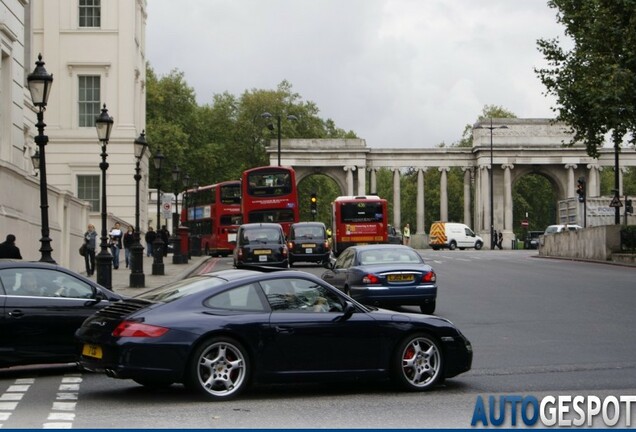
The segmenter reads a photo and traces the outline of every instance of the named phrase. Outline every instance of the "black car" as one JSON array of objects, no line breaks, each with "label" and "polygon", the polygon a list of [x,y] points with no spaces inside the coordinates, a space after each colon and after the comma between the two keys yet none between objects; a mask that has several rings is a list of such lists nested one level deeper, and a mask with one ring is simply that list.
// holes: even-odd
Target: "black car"
[{"label": "black car", "polygon": [[472,345],[450,321],[439,317],[382,310],[363,306],[310,273],[291,270],[261,273],[256,271],[231,269],[197,276],[164,286],[103,309],[87,320],[76,333],[83,346],[80,363],[85,369],[155,387],[182,383],[210,398],[220,400],[237,396],[251,383],[383,378],[390,377],[408,391],[426,390],[445,379],[469,371],[472,361]]},{"label": "black car", "polygon": [[78,344],[74,335],[84,320],[100,309],[119,301],[121,296],[70,270],[63,267],[47,263],[12,260],[0,260],[0,367],[34,364],[78,362]]},{"label": "black car", "polygon": [[291,225],[287,244],[289,252],[289,262],[290,266],[297,262],[304,262],[329,263],[330,249],[325,225],[320,222],[299,222]]},{"label": "black car", "polygon": [[387,225],[387,242],[390,244],[402,244],[403,242],[403,236],[400,230],[391,225]]},{"label": "black car", "polygon": [[289,261],[288,250],[285,239],[285,235],[281,225],[274,223],[248,223],[240,226],[237,235],[237,242],[233,252],[233,263],[236,268],[241,268],[245,266],[269,266],[287,268],[289,267]]},{"label": "black car", "polygon": [[524,244],[524,248],[527,249],[538,249],[539,244],[540,236],[544,234],[544,232],[542,231],[528,231]]},{"label": "black car", "polygon": [[366,304],[385,306],[414,305],[419,306],[422,313],[432,314],[436,308],[437,285],[437,277],[432,267],[425,263],[419,254],[413,248],[403,245],[379,244],[377,245],[365,245],[348,247],[333,263],[328,264],[328,270],[321,275],[322,279],[333,285],[360,302]]}]

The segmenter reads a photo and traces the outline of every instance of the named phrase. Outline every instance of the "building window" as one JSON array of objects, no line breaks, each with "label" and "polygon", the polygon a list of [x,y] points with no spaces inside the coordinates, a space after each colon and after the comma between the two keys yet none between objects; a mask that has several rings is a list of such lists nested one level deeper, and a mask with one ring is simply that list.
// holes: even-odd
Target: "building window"
[{"label": "building window", "polygon": [[100,0],[79,0],[79,27],[101,27],[101,9]]},{"label": "building window", "polygon": [[95,120],[100,113],[100,76],[79,76],[79,127],[95,127]]},{"label": "building window", "polygon": [[100,175],[79,175],[77,179],[78,189],[77,194],[78,198],[90,202],[90,212],[97,212],[101,211],[100,204]]}]

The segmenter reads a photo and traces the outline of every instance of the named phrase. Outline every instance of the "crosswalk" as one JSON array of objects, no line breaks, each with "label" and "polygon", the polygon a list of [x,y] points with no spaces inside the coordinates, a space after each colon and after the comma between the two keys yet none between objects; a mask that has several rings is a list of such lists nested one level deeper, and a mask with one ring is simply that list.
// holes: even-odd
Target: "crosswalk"
[{"label": "crosswalk", "polygon": [[[17,378],[4,387],[0,396],[0,429],[9,428],[70,429],[73,425],[80,387],[83,379],[80,373],[69,373],[61,376],[28,377]],[[43,387],[34,388],[42,381],[46,381],[44,385],[51,390],[52,405],[41,413],[35,413],[24,404],[25,399],[35,392],[41,392]],[[21,409],[22,404],[25,409]]]}]

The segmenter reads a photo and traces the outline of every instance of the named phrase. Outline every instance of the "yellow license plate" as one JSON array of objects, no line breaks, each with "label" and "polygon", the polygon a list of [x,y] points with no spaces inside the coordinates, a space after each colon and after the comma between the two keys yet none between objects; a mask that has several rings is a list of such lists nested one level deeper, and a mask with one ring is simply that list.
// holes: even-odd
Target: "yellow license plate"
[{"label": "yellow license plate", "polygon": [[270,250],[254,250],[254,255],[268,255],[272,253],[272,251]]},{"label": "yellow license plate", "polygon": [[316,244],[302,244],[302,247],[305,248],[312,248],[316,247]]},{"label": "yellow license plate", "polygon": [[96,345],[88,344],[84,344],[82,352],[82,355],[99,359],[102,359],[103,355],[102,349],[100,346]]},{"label": "yellow license plate", "polygon": [[386,279],[390,282],[410,282],[414,280],[414,276],[409,274],[396,274],[392,275],[388,275]]}]

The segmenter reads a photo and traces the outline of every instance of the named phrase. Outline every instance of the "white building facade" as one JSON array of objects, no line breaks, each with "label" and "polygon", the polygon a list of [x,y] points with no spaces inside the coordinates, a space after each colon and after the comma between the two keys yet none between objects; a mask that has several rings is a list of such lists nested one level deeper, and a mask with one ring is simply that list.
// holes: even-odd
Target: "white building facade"
[{"label": "white building facade", "polygon": [[[26,84],[26,76],[34,69],[38,54],[42,55],[46,70],[54,79],[44,118],[46,125],[44,133],[50,138],[46,150],[50,236],[52,240],[53,257],[57,263],[76,270],[84,270],[83,260],[77,253],[87,223],[93,223],[101,234],[101,145],[96,135],[95,120],[105,103],[114,124],[107,150],[107,231],[116,220],[125,225],[135,225],[135,172],[134,141],[145,128],[145,54],[146,0],[46,0],[18,1],[0,0],[0,159],[0,242],[9,233],[15,234],[24,259],[39,260],[40,221],[39,181],[30,159],[35,150],[35,113]],[[140,225],[142,232],[147,225],[148,153],[141,163],[140,202]]]}]

